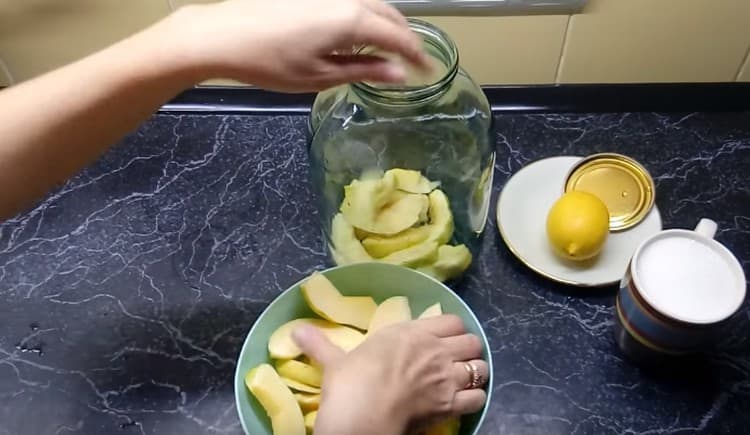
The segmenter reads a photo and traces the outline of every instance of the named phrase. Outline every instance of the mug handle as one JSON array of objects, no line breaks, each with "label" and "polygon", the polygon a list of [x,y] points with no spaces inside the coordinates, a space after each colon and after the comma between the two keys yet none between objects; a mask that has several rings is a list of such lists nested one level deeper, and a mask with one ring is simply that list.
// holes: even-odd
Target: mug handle
[{"label": "mug handle", "polygon": [[713,239],[717,231],[718,227],[717,223],[710,219],[702,218],[699,222],[694,231],[699,234],[709,239]]}]

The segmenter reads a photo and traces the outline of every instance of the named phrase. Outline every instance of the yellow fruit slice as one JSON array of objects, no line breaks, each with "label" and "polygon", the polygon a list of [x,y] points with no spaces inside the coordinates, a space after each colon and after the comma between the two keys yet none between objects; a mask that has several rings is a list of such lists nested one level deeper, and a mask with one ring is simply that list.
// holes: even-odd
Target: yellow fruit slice
[{"label": "yellow fruit slice", "polygon": [[290,390],[269,364],[261,364],[248,372],[245,377],[245,383],[249,391],[258,401],[264,409],[270,419],[274,435],[305,435],[306,427],[301,409]]},{"label": "yellow fruit slice", "polygon": [[382,179],[372,180],[354,180],[344,188],[344,199],[339,209],[346,219],[352,226],[371,233],[380,234],[396,234],[414,225],[418,222],[425,207],[425,195],[405,193],[396,189],[393,175],[386,175]]},{"label": "yellow fruit slice", "polygon": [[423,435],[458,435],[460,430],[460,420],[457,418],[449,418],[433,425],[433,426],[427,428],[423,433]]},{"label": "yellow fruit slice", "polygon": [[417,267],[435,262],[438,258],[438,244],[433,241],[427,241],[393,253],[379,260],[387,263],[399,265],[407,267]]},{"label": "yellow fruit slice", "polygon": [[420,194],[419,196],[421,203],[421,207],[418,218],[417,224],[419,225],[423,224],[428,223],[429,219],[429,202],[428,195],[424,195]]},{"label": "yellow fruit slice", "polygon": [[275,365],[277,373],[281,376],[290,379],[315,387],[320,387],[322,380],[322,373],[320,368],[295,360],[277,360]]},{"label": "yellow fruit slice", "polygon": [[376,215],[371,227],[364,227],[350,221],[353,225],[372,233],[384,235],[392,235],[403,231],[413,226],[422,221],[426,220],[429,208],[429,202],[426,195],[418,194],[413,194],[397,191],[393,195],[393,201],[381,209]]},{"label": "yellow fruit slice", "polygon": [[316,272],[301,285],[301,292],[309,307],[317,314],[327,320],[340,324],[349,325],[362,329],[366,329],[377,307],[371,296],[343,296],[325,276]]},{"label": "yellow fruit slice", "polygon": [[321,395],[319,394],[313,394],[295,393],[294,396],[301,408],[304,413],[308,413],[311,411],[317,410],[319,408]]},{"label": "yellow fruit slice", "polygon": [[398,234],[386,236],[369,234],[362,240],[361,245],[370,256],[377,258],[382,258],[426,241],[433,241],[440,245],[447,243],[452,238],[454,227],[453,217],[447,197],[441,190],[434,190],[428,195],[429,211],[429,223],[425,225],[409,228]]},{"label": "yellow fruit slice", "polygon": [[378,307],[372,319],[368,329],[368,334],[372,334],[378,330],[394,324],[411,320],[411,310],[408,299],[403,296],[394,296],[383,301]]},{"label": "yellow fruit slice", "polygon": [[418,268],[418,270],[435,278],[441,281],[446,281],[457,277],[463,273],[470,265],[472,260],[472,256],[468,248],[464,245],[453,246],[449,245],[442,245],[438,250],[438,259],[432,264]]},{"label": "yellow fruit slice", "polygon": [[385,177],[385,178],[353,180],[350,184],[344,187],[344,199],[341,205],[340,210],[350,224],[359,228],[366,229],[374,226],[374,221],[377,214],[380,210],[392,201],[392,197],[396,192],[394,177]]},{"label": "yellow fruit slice", "polygon": [[441,303],[437,302],[424,310],[418,317],[418,319],[423,319],[427,318],[436,317],[442,315],[442,308]]},{"label": "yellow fruit slice", "polygon": [[315,426],[315,423],[317,415],[317,411],[312,411],[310,412],[304,416],[304,424],[308,434],[312,434]]},{"label": "yellow fruit slice", "polygon": [[354,234],[357,239],[361,241],[366,238],[373,235],[373,234],[367,232],[363,230],[356,228],[354,228]]},{"label": "yellow fruit slice", "polygon": [[396,188],[405,192],[421,194],[427,194],[429,193],[439,186],[440,182],[431,182],[418,171],[399,168],[396,168],[386,171],[386,174],[390,174],[394,176]]},{"label": "yellow fruit slice", "polygon": [[326,320],[311,318],[301,318],[287,322],[275,330],[271,335],[269,339],[268,346],[269,353],[272,358],[281,359],[294,359],[300,356],[302,353],[301,349],[297,346],[292,337],[292,331],[304,324],[310,325],[319,328],[331,342],[348,352],[363,342],[365,338],[364,334],[350,327],[335,324]]},{"label": "yellow fruit slice", "polygon": [[372,259],[355,235],[355,229],[348,223],[343,215],[340,213],[333,217],[331,233],[332,251],[335,262],[340,265],[371,261]]},{"label": "yellow fruit slice", "polygon": [[429,237],[433,230],[432,225],[424,225],[422,226],[414,227],[392,236],[385,236],[371,235],[363,239],[361,243],[365,250],[372,256],[376,258],[382,258],[398,251],[403,250],[424,241]]},{"label": "yellow fruit slice", "polygon": [[299,360],[304,363],[312,366],[321,370],[321,366],[315,361],[306,355],[301,355],[303,356],[300,356]]},{"label": "yellow fruit slice", "polygon": [[320,394],[322,390],[318,387],[314,387],[297,381],[289,378],[281,377],[282,381],[292,390],[304,393],[315,394]]},{"label": "yellow fruit slice", "polygon": [[453,236],[454,226],[454,222],[448,199],[442,190],[435,190],[428,194],[430,222],[429,226],[430,230],[430,234],[427,240],[434,241],[439,245],[447,244]]},{"label": "yellow fruit slice", "polygon": [[548,214],[546,226],[548,239],[556,254],[567,259],[577,261],[590,259],[600,253],[609,233],[609,213],[606,206],[599,198],[592,194],[579,191],[572,191],[566,193],[554,203]]}]

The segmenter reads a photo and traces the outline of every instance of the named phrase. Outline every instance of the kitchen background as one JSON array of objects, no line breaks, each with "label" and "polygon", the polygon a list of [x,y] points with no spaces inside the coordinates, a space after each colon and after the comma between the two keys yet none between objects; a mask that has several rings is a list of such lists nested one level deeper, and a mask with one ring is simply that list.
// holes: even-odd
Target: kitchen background
[{"label": "kitchen background", "polygon": [[[750,0],[590,0],[580,14],[491,17],[429,17],[425,18],[446,30],[459,44],[462,65],[482,84],[619,83],[658,82],[713,82],[750,81]],[[183,4],[208,0],[0,0],[0,86],[17,83],[95,51],[148,25]]]}]

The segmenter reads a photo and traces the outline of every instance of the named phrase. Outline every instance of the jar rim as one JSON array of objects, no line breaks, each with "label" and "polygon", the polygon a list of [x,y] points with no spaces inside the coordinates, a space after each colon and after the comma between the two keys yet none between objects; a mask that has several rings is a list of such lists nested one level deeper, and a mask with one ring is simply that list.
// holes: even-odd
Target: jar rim
[{"label": "jar rim", "polygon": [[[355,89],[364,93],[368,96],[391,103],[410,103],[429,98],[438,94],[448,88],[458,72],[459,56],[457,46],[450,36],[436,26],[426,21],[409,17],[407,21],[411,30],[418,34],[423,40],[425,45],[429,45],[441,56],[432,56],[446,66],[446,71],[442,77],[432,83],[424,85],[410,85],[381,86],[365,82],[357,82],[352,84]],[[364,46],[358,48],[356,53],[360,53],[364,50],[372,47]]]}]

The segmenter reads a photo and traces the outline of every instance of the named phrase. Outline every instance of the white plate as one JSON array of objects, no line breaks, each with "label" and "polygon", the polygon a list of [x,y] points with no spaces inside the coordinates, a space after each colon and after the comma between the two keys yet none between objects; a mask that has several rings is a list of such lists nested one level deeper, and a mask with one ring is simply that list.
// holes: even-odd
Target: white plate
[{"label": "white plate", "polygon": [[500,195],[497,208],[497,221],[501,236],[512,253],[522,262],[537,273],[555,281],[576,286],[593,287],[609,285],[619,282],[625,272],[630,259],[635,250],[644,239],[660,231],[662,227],[659,211],[655,205],[643,221],[636,226],[626,231],[610,234],[601,253],[594,259],[583,264],[567,261],[556,256],[550,248],[546,234],[546,217],[552,205],[563,193],[565,179],[572,167],[582,157],[564,156],[548,158],[536,161],[522,168],[507,181]]}]

